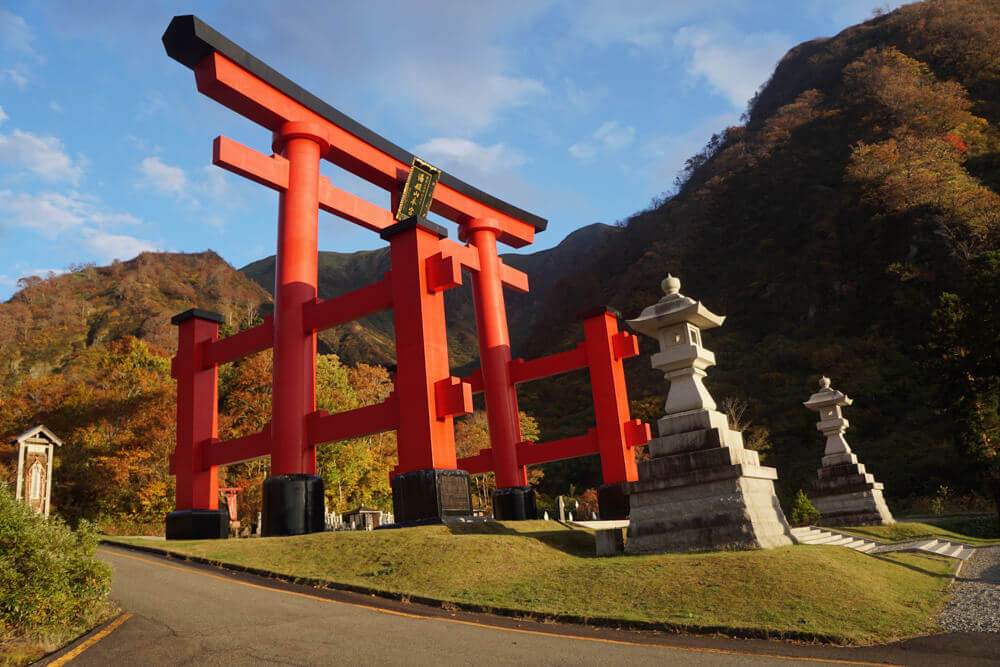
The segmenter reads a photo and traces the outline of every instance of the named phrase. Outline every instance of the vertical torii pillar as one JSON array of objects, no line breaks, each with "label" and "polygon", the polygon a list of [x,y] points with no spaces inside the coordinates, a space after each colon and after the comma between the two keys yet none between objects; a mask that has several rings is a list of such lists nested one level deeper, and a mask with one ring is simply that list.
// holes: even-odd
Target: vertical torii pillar
[{"label": "vertical torii pillar", "polygon": [[478,252],[480,271],[473,275],[472,283],[486,408],[497,488],[493,495],[494,517],[498,520],[535,519],[537,515],[534,491],[528,484],[526,468],[518,463],[517,449],[522,440],[516,390],[510,374],[511,352],[497,246],[497,235],[503,230],[495,220],[488,218],[477,218],[460,225],[460,238],[469,240]]},{"label": "vertical torii pillar", "polygon": [[166,516],[165,531],[167,539],[216,539],[228,537],[228,513],[218,508],[218,485],[217,466],[204,467],[202,457],[204,447],[218,437],[218,409],[217,366],[206,358],[207,346],[218,339],[218,328],[223,318],[217,314],[197,309],[191,309],[173,317],[170,322],[179,328],[178,350],[171,367],[171,375],[177,382],[176,412],[177,416],[176,449],[171,458],[171,470],[176,474],[176,508]]},{"label": "vertical torii pillar", "polygon": [[319,160],[331,149],[325,130],[320,124],[304,121],[285,122],[274,135],[273,149],[288,160],[288,186],[280,192],[276,259],[271,433],[272,441],[271,475],[263,484],[262,530],[263,536],[300,534],[323,531],[323,482],[316,472],[316,452],[308,437],[307,418],[315,409],[316,332],[305,328],[303,307],[316,299],[318,275]]},{"label": "vertical torii pillar", "polygon": [[854,402],[846,395],[830,387],[830,378],[822,377],[819,382],[820,390],[812,395],[803,406],[818,413],[819,419],[816,427],[826,438],[826,445],[821,468],[808,496],[821,515],[819,525],[831,526],[885,525],[895,523],[894,519],[883,497],[883,484],[876,481],[871,473],[867,473],[864,464],[859,463],[843,435],[850,423],[842,415],[842,408]]},{"label": "vertical torii pillar", "polygon": [[471,386],[450,375],[445,318],[444,290],[459,283],[460,276],[430,276],[429,264],[440,254],[441,241],[447,234],[445,229],[421,217],[413,217],[382,230],[380,236],[390,242],[390,272],[397,359],[394,381],[399,407],[398,441],[399,471],[391,477],[394,519],[403,524],[438,522],[447,517],[473,515],[468,472],[457,469],[453,417],[473,410]]},{"label": "vertical torii pillar", "polygon": [[760,466],[758,452],[744,448],[741,433],[730,429],[726,415],[718,412],[714,401],[702,382],[708,368],[716,364],[714,354],[702,346],[701,330],[720,326],[725,318],[710,312],[703,304],[679,293],[680,280],[668,275],[661,285],[666,295],[627,323],[638,332],[659,340],[660,351],[651,357],[651,366],[662,371],[670,382],[664,417],[658,421],[660,437],[648,442],[649,460],[638,463],[638,481],[630,484],[630,520],[626,549],[627,553],[647,553],[778,547],[791,544],[791,533],[774,492],[773,480],[778,477],[775,468]]}]

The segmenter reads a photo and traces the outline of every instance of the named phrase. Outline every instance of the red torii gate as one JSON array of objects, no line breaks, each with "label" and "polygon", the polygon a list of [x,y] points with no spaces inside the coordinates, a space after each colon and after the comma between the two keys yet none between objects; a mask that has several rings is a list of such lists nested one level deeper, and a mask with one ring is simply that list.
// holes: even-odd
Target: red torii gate
[{"label": "red torii gate", "polygon": [[[265,482],[263,534],[276,536],[322,530],[322,482],[315,474],[316,444],[397,428],[399,464],[392,477],[394,508],[398,522],[418,522],[471,512],[467,473],[491,470],[496,472],[495,517],[503,519],[534,517],[534,493],[527,484],[525,465],[600,452],[605,476],[604,494],[621,515],[622,483],[637,479],[632,448],[649,440],[649,427],[629,418],[621,360],[636,353],[635,338],[618,331],[616,319],[602,311],[585,318],[586,343],[573,351],[530,362],[511,361],[502,286],[528,291],[527,276],[499,260],[497,242],[522,248],[547,222],[442,172],[430,210],[457,223],[463,245],[446,239],[446,230],[420,217],[397,222],[392,213],[333,186],[318,170],[323,158],[387,190],[395,211],[413,156],[294,84],[193,16],[175,17],[162,38],[168,54],[194,71],[199,91],[273,132],[274,155],[267,156],[221,136],[214,141],[213,163],[280,192],[274,314],[261,325],[224,340],[217,340],[219,315],[194,309],[176,316],[180,339],[172,373],[178,381],[178,437],[171,470],[177,475],[177,510],[167,517],[167,537],[210,537],[220,530],[215,466],[271,454],[273,475]],[[381,404],[333,416],[315,410],[316,331],[391,308],[394,312],[398,360],[394,393]],[[515,384],[582,367],[590,369],[598,428],[583,437],[536,445],[521,441]],[[390,242],[391,270],[382,281],[326,301],[317,298],[317,228],[319,208],[379,233]],[[224,443],[217,439],[217,365],[273,347],[272,422],[260,433]],[[444,322],[443,291],[461,284],[463,268],[471,273],[482,367],[467,380],[450,376]],[[452,417],[472,411],[472,391],[484,392],[492,447],[458,466],[455,456]]]}]

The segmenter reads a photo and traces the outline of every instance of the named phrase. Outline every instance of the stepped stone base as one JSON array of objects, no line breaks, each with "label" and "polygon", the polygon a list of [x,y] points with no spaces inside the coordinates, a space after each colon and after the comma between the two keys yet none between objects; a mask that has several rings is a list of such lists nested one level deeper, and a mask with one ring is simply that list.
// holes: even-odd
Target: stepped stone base
[{"label": "stepped stone base", "polygon": [[630,485],[630,519],[626,553],[653,553],[777,547],[792,544],[791,533],[774,492],[773,480],[778,476],[773,468],[761,466],[756,451],[743,449],[742,434],[729,429],[725,415],[713,410],[698,410],[665,417],[659,421],[660,437],[648,443],[651,459],[638,464],[639,480]]},{"label": "stepped stone base", "polygon": [[886,525],[896,523],[883,497],[883,484],[876,481],[871,473],[867,473],[864,464],[858,463],[855,453],[842,453],[824,457],[822,466],[818,471],[818,478],[808,496],[821,515],[818,525],[831,526]]}]

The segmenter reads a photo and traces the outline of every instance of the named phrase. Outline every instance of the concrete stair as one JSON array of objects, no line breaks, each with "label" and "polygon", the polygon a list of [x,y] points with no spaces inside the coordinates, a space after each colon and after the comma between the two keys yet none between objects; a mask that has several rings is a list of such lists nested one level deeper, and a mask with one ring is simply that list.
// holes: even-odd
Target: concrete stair
[{"label": "concrete stair", "polygon": [[958,559],[963,561],[971,556],[975,548],[963,543],[937,539],[929,539],[898,543],[884,543],[874,540],[858,537],[827,528],[819,528],[812,526],[791,528],[792,536],[798,544],[833,546],[843,546],[860,552],[872,554],[880,553],[921,551]]}]

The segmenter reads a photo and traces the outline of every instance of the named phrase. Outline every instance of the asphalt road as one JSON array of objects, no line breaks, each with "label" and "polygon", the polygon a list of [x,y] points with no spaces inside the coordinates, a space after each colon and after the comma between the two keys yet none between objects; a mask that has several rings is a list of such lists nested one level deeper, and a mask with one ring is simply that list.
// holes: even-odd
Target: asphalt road
[{"label": "asphalt road", "polygon": [[[75,665],[160,665],[345,664],[482,665],[505,664],[564,665],[654,664],[715,665],[790,665],[895,663],[900,664],[994,664],[1000,652],[968,652],[970,638],[952,636],[894,646],[858,649],[622,631],[518,620],[429,608],[349,593],[313,589],[104,546],[99,556],[116,569],[111,597],[132,616],[70,661]],[[965,647],[965,656],[954,656]]]}]

